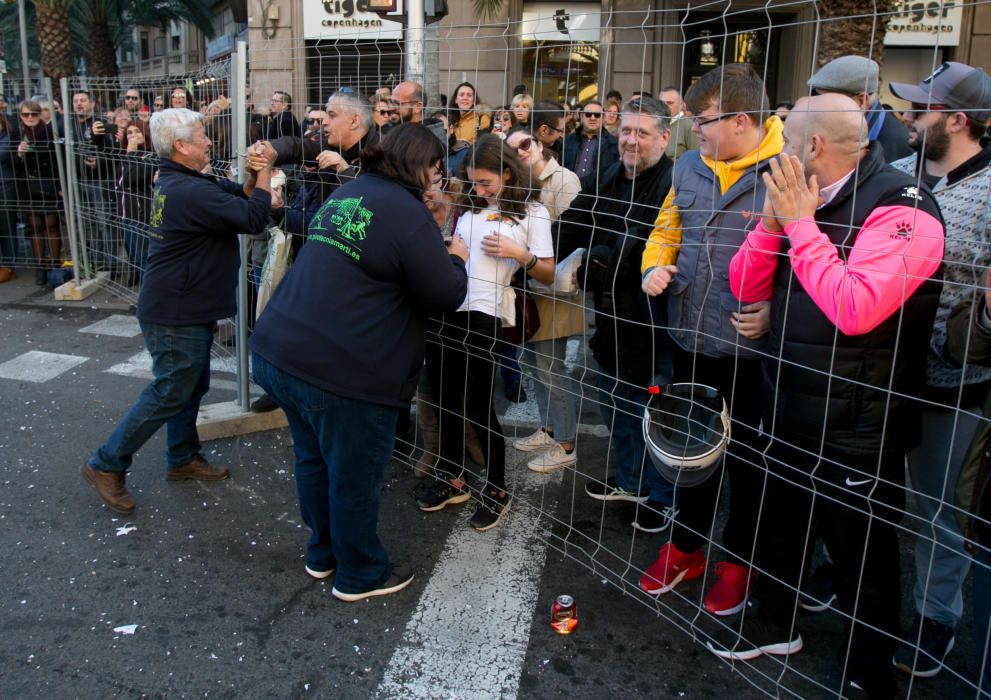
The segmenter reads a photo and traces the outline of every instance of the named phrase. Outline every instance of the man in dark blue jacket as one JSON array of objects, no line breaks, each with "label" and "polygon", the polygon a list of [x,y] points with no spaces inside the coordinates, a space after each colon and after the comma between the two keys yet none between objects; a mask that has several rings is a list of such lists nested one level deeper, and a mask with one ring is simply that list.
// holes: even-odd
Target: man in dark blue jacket
[{"label": "man in dark blue jacket", "polygon": [[619,160],[619,151],[616,137],[603,128],[603,107],[598,101],[590,100],[582,107],[580,128],[564,139],[561,164],[564,168],[575,172],[582,181],[590,177],[595,181],[595,175],[603,173]]},{"label": "man in dark blue jacket", "polygon": [[254,147],[248,163],[249,180],[242,186],[201,173],[209,166],[211,141],[206,135],[201,115],[186,109],[167,109],[151,117],[152,141],[161,160],[159,182],[153,193],[150,221],[150,245],[148,263],[136,311],[153,364],[154,378],[106,442],[83,464],[82,475],[111,510],[124,514],[132,512],[135,504],[124,483],[135,453],[163,424],[167,424],[167,480],[219,480],[228,478],[229,470],[211,465],[201,456],[196,424],[200,401],[209,389],[210,353],[215,321],[234,315],[239,255],[236,233],[256,234],[268,224],[271,201],[269,158],[262,154],[262,146]]}]

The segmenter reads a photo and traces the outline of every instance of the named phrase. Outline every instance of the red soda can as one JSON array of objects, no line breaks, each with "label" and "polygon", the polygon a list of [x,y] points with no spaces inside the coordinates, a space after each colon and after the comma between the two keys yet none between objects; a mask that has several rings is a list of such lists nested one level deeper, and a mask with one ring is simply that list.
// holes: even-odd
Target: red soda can
[{"label": "red soda can", "polygon": [[570,634],[578,623],[577,608],[574,598],[569,595],[560,595],[555,600],[551,609],[551,627],[561,634]]}]

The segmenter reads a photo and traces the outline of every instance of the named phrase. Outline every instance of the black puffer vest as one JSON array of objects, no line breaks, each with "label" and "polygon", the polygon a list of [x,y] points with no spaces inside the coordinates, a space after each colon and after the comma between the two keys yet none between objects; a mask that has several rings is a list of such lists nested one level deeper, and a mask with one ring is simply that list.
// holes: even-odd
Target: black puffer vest
[{"label": "black puffer vest", "polygon": [[[918,443],[920,426],[917,403],[906,398],[917,395],[925,385],[927,349],[942,285],[942,265],[894,314],[868,333],[851,337],[840,332],[806,292],[788,264],[786,241],[776,273],[772,305],[771,332],[763,367],[765,386],[764,426],[775,437],[819,453],[846,463],[864,464],[903,453]],[[820,229],[836,246],[840,257],[845,261],[865,220],[878,207],[899,206],[923,211],[942,221],[937,204],[927,189],[916,186],[916,180],[886,165],[881,147],[874,143],[855,176],[846,183],[829,204],[816,211],[815,219]]]}]

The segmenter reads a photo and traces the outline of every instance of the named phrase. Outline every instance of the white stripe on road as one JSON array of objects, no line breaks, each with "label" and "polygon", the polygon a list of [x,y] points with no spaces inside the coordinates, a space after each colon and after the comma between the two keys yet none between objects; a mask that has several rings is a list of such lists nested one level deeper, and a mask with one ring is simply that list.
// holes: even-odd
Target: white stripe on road
[{"label": "white stripe on road", "polygon": [[85,362],[90,358],[85,357],[36,351],[30,351],[1,364],[0,365],[0,378],[10,379],[38,383],[44,383]]},{"label": "white stripe on road", "polygon": [[79,333],[87,333],[120,337],[134,337],[141,334],[140,325],[136,317],[128,315],[122,315],[116,314],[85,327],[79,329]]},{"label": "white stripe on road", "polygon": [[[538,535],[539,509],[522,506],[543,497],[544,509],[553,511],[563,472],[543,476],[526,470],[525,461],[516,468],[526,474],[517,479],[517,496],[503,524],[493,532],[477,533],[467,525],[467,517],[459,519],[425,588],[377,690],[376,697],[413,699],[458,698],[477,700],[516,697],[527,648],[532,617],[537,600],[539,583],[546,556],[546,540]],[[475,511],[470,501],[465,514]],[[543,486],[548,488],[546,495],[538,493]]]},{"label": "white stripe on road", "polygon": [[[109,368],[104,372],[124,376],[133,377],[152,380],[152,358],[146,350],[132,356],[125,361]],[[236,374],[236,358],[222,357],[224,358],[211,357],[211,374],[220,373]],[[236,391],[238,387],[237,381],[218,379],[211,375],[210,388]]]}]

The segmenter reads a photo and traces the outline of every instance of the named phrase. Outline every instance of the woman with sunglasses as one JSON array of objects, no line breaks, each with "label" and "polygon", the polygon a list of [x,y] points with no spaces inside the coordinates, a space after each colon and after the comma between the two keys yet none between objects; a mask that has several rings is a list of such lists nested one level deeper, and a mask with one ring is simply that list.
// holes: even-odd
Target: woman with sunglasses
[{"label": "woman with sunglasses", "polygon": [[497,109],[493,112],[493,126],[490,132],[505,139],[507,135],[517,127],[517,122],[512,110],[509,106],[504,106]]},{"label": "woman with sunglasses", "polygon": [[11,146],[15,151],[15,166],[18,204],[28,227],[36,266],[35,283],[43,287],[47,282],[47,270],[60,266],[62,257],[62,246],[58,212],[60,195],[55,152],[55,143],[51,125],[43,122],[41,116],[42,108],[38,102],[29,100],[19,104],[20,133],[16,144],[11,140]]},{"label": "woman with sunglasses", "polygon": [[395,106],[391,103],[389,99],[381,95],[375,95],[372,99],[372,113],[374,125],[376,130],[383,134],[391,127],[392,123],[391,119],[396,110]]},{"label": "woman with sunglasses", "polygon": [[418,495],[418,507],[425,512],[439,511],[448,505],[462,503],[470,499],[465,470],[464,420],[471,423],[480,437],[487,470],[478,505],[469,525],[481,533],[498,526],[511,503],[505,479],[505,444],[502,430],[493,406],[493,391],[498,363],[494,350],[501,338],[503,321],[510,325],[524,321],[515,317],[515,293],[509,282],[518,270],[548,284],[553,281],[555,273],[549,215],[529,185],[530,176],[516,156],[496,134],[480,135],[466,156],[460,176],[468,185],[466,211],[459,217],[454,237],[465,240],[469,249],[467,298],[458,310],[436,319],[433,329],[441,341],[428,344],[426,360],[439,408],[440,458],[435,468],[439,477]]},{"label": "woman with sunglasses", "polygon": [[[521,365],[534,377],[541,427],[533,434],[515,441],[514,448],[524,452],[540,452],[526,464],[530,470],[543,473],[555,471],[576,464],[575,444],[578,418],[577,399],[580,389],[568,373],[565,363],[568,338],[583,334],[587,325],[584,309],[584,300],[580,292],[565,298],[554,293],[534,295],[541,324],[536,333],[525,343]],[[516,131],[507,138],[506,144],[517,153],[522,164],[529,169],[533,189],[539,189],[541,200],[553,222],[568,208],[581,189],[580,181],[573,172],[562,167],[549,151],[545,151],[543,145],[525,131]]]}]

